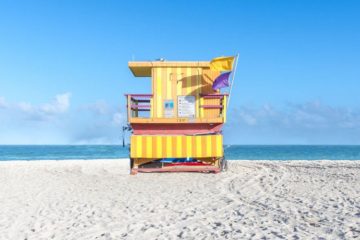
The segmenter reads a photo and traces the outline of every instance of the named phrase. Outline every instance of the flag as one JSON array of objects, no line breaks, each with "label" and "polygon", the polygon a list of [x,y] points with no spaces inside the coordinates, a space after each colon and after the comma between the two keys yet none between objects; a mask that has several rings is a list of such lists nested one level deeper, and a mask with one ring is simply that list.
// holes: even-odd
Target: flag
[{"label": "flag", "polygon": [[232,72],[227,72],[220,74],[214,81],[212,86],[213,90],[217,90],[224,87],[228,87],[229,85],[229,77],[231,73]]},{"label": "flag", "polygon": [[210,61],[210,69],[214,71],[231,71],[232,69],[233,64],[235,57],[231,56],[232,57],[221,57],[215,58]]}]

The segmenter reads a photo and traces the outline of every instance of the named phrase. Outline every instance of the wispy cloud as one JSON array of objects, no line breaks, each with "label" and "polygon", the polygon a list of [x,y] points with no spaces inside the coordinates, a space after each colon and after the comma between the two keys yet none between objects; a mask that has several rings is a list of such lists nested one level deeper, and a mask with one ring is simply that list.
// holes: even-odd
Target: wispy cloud
[{"label": "wispy cloud", "polygon": [[80,106],[73,111],[71,113],[68,117],[70,123],[68,126],[68,135],[70,143],[79,144],[113,144],[121,142],[121,128],[126,122],[125,116],[121,110],[122,109],[109,105],[105,100],[99,100],[92,103]]},{"label": "wispy cloud", "polygon": [[3,108],[0,109],[0,133],[0,143],[11,144],[93,144],[112,144],[121,142],[121,128],[125,122],[125,116],[120,109],[112,106],[101,100],[86,105],[70,108],[71,104],[71,93],[63,93],[55,96],[54,99],[46,103],[37,105],[27,102],[6,103],[4,99],[1,101]]},{"label": "wispy cloud", "polygon": [[45,104],[39,108],[39,111],[44,113],[47,114],[57,114],[66,112],[69,109],[70,105],[70,98],[71,94],[69,93],[66,93],[62,94],[56,95],[55,99],[50,103]]},{"label": "wispy cloud", "polygon": [[7,106],[5,99],[5,98],[0,96],[0,108],[6,108]]},{"label": "wispy cloud", "polygon": [[59,94],[55,96],[53,100],[48,103],[46,103],[39,105],[35,105],[31,103],[27,102],[8,103],[6,106],[11,115],[15,115],[16,113],[16,117],[20,117],[25,118],[29,120],[36,121],[47,121],[52,119],[59,115],[63,114],[67,112],[70,106],[70,101],[71,93],[62,93],[64,94]]},{"label": "wispy cloud", "polygon": [[269,104],[258,106],[244,106],[236,108],[229,114],[229,123],[225,129],[225,133],[231,136],[230,141],[236,141],[242,143],[265,143],[272,144],[278,143],[285,144],[308,143],[319,144],[324,143],[345,144],[360,143],[360,109],[354,109],[346,107],[334,107],[323,103],[319,101],[312,101],[300,104],[289,103],[281,107],[275,107]]},{"label": "wispy cloud", "polygon": [[87,110],[92,112],[96,115],[104,115],[108,114],[112,111],[110,106],[103,100],[99,100],[94,103],[88,104],[81,107],[79,108],[82,110]]},{"label": "wispy cloud", "polygon": [[[266,104],[259,106],[242,106],[231,108],[228,114],[228,123],[224,126],[225,142],[233,144],[360,144],[360,108],[336,107],[317,101],[303,103],[288,103],[282,106],[274,106],[270,104]],[[27,102],[9,103],[4,98],[0,98],[0,143],[9,143],[28,144],[34,143],[81,144],[120,144],[122,135],[121,128],[126,122],[126,112],[119,106],[113,106],[102,100],[97,101],[81,106],[71,106],[71,93],[64,93],[55,96],[53,100],[43,104],[35,105]]]}]

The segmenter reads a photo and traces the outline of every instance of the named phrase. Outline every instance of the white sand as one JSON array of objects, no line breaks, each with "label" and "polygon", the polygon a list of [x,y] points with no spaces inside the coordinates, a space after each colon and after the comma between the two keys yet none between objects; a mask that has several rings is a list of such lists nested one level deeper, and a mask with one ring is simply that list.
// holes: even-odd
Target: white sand
[{"label": "white sand", "polygon": [[360,162],[342,161],[299,161],[293,162],[255,161],[238,161],[229,163],[229,172],[219,174],[173,173],[128,175],[127,161],[100,160],[98,161],[43,161],[21,162],[0,162],[0,239],[62,239],[216,239],[342,239],[360,238]]}]

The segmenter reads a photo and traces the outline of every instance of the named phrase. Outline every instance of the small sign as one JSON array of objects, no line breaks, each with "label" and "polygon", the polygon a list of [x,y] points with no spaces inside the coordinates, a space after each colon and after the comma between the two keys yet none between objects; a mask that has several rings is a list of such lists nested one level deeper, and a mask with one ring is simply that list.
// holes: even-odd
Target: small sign
[{"label": "small sign", "polygon": [[195,118],[195,96],[178,96],[178,117],[191,118]]},{"label": "small sign", "polygon": [[167,118],[173,118],[174,116],[174,101],[172,100],[164,100],[164,117]]}]

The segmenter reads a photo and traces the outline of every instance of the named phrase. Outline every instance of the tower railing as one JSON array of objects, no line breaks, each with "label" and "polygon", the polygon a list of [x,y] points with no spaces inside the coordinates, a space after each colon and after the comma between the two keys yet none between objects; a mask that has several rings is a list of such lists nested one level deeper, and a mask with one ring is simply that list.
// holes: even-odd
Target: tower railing
[{"label": "tower railing", "polygon": [[[224,123],[226,120],[226,106],[228,94],[223,94],[218,93],[214,94],[199,94],[199,102],[198,109],[195,110],[198,112],[196,119],[189,119],[189,122],[199,121],[200,122],[210,122],[215,121]],[[141,119],[147,121],[152,119],[154,109],[153,102],[153,94],[125,94],[127,101],[127,116],[129,122],[142,121]],[[183,118],[177,117],[177,113],[175,113],[173,118],[167,118],[163,117],[163,122],[184,122]]]},{"label": "tower railing", "polygon": [[[151,117],[152,105],[152,99],[153,95],[151,94],[124,94],[127,99],[127,115],[129,123],[131,119],[132,118],[145,117],[149,118]],[[144,116],[140,116],[142,115],[140,114],[144,112],[148,112],[148,114],[144,114]]]}]

